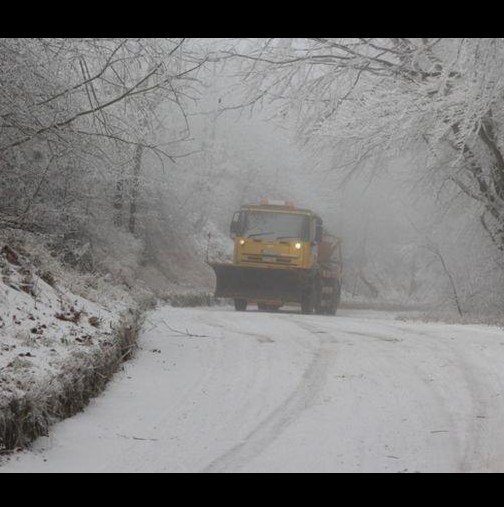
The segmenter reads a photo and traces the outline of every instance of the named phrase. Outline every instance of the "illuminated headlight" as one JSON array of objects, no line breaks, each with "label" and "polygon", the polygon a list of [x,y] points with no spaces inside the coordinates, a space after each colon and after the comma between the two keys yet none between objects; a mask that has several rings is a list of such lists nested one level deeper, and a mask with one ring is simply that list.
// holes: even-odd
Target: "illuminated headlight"
[{"label": "illuminated headlight", "polygon": [[239,244],[242,246],[247,242],[243,239],[241,239],[240,241],[239,239]]},{"label": "illuminated headlight", "polygon": [[302,248],[302,244],[299,242],[298,241],[295,245],[295,247],[298,251],[299,250]]}]

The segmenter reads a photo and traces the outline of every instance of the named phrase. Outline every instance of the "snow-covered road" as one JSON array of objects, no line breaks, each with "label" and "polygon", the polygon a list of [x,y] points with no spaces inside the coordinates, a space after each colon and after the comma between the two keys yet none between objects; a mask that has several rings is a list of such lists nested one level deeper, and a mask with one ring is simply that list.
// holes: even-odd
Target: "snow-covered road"
[{"label": "snow-covered road", "polygon": [[178,309],[165,306],[149,315],[136,358],[125,365],[102,396],[94,400],[85,412],[54,426],[50,436],[38,440],[31,451],[17,454],[0,468],[0,473],[11,472],[504,472],[504,332],[498,328],[404,322],[387,313],[343,310],[335,317],[303,316],[296,313],[237,313],[230,309]]}]

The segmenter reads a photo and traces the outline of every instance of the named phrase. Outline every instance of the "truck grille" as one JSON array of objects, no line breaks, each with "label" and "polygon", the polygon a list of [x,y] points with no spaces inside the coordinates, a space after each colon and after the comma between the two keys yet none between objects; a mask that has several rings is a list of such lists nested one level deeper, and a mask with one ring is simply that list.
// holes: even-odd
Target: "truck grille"
[{"label": "truck grille", "polygon": [[294,259],[286,257],[278,256],[251,255],[247,255],[243,258],[248,262],[261,263],[277,263],[285,265],[291,264]]}]

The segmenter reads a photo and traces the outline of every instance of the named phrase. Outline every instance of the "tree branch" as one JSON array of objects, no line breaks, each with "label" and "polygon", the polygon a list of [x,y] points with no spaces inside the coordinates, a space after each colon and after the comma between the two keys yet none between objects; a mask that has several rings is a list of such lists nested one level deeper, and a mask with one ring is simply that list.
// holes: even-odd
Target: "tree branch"
[{"label": "tree branch", "polygon": [[86,79],[82,82],[77,84],[72,87],[65,90],[41,102],[34,104],[37,106],[45,105],[51,102],[88,84],[103,76],[106,70],[114,63],[112,60],[117,53],[124,45],[128,39],[125,39],[116,47],[110,56],[105,63],[102,69],[95,75]]}]

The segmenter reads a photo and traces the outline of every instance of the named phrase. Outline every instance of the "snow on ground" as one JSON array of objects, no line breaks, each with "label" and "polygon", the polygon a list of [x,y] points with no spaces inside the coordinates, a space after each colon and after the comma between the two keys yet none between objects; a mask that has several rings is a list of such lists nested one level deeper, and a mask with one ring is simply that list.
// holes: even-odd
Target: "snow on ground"
[{"label": "snow on ground", "polygon": [[165,307],[150,313],[140,340],[140,349],[136,356],[84,413],[57,424],[49,436],[39,439],[31,450],[12,456],[0,472],[500,472],[504,471],[504,436],[501,429],[504,412],[504,333],[500,328],[404,322],[391,313],[342,310],[337,317],[304,316],[293,312],[270,314],[255,312],[237,313],[228,308],[184,309]]},{"label": "snow on ground", "polygon": [[[77,359],[81,355],[93,354],[113,338],[113,331],[118,324],[125,305],[110,290],[108,303],[95,302],[74,293],[68,287],[82,282],[77,275],[72,275],[64,270],[53,260],[54,274],[37,268],[29,255],[4,243],[0,247],[0,407],[5,406],[10,400],[31,390],[50,391],[51,382],[59,374],[69,358]],[[48,256],[41,246],[37,250]]]},{"label": "snow on ground", "polygon": [[43,281],[37,280],[37,296],[34,297],[18,289],[14,289],[0,281],[0,381],[2,385],[2,396],[21,384],[41,382],[41,377],[56,374],[58,364],[63,358],[73,354],[76,349],[85,349],[94,344],[96,339],[111,335],[111,327],[117,320],[117,315],[98,305],[66,291],[58,292]]}]

